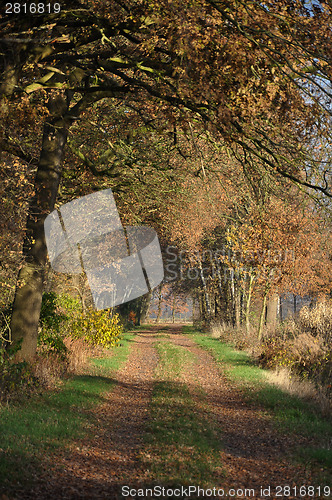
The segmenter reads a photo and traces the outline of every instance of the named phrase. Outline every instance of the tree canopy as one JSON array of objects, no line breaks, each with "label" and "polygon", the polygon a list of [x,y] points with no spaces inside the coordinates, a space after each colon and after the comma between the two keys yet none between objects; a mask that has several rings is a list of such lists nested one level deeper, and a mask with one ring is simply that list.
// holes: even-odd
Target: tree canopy
[{"label": "tree canopy", "polygon": [[[228,205],[223,217],[234,217],[232,210],[245,212],[252,203],[269,206],[271,194],[290,191],[289,181],[306,192],[310,191],[321,202],[332,196],[330,163],[331,9],[327,2],[308,3],[300,0],[257,1],[225,0],[148,1],[142,0],[70,0],[61,2],[59,12],[2,13],[0,21],[1,106],[0,145],[5,163],[15,158],[29,166],[20,183],[35,173],[34,190],[27,212],[27,227],[23,247],[23,262],[16,288],[11,327],[14,341],[20,340],[32,346],[26,356],[33,354],[36,337],[47,258],[43,222],[56,203],[108,186],[117,193],[123,217],[127,220],[152,222],[162,228],[166,219],[167,205],[176,202],[178,190],[198,189],[195,178],[201,178],[206,186],[213,184],[213,175],[217,171],[217,186],[223,185],[224,195],[231,188],[234,202]],[[224,198],[213,192],[212,200],[225,208]],[[195,223],[204,229],[198,214]],[[142,203],[144,199],[145,209],[136,207]]]},{"label": "tree canopy", "polygon": [[[266,2],[217,1],[171,2],[119,1],[100,2],[90,1],[62,2],[60,13],[29,15],[3,15],[1,25],[2,36],[1,43],[3,79],[1,92],[9,101],[26,99],[26,105],[36,107],[38,101],[42,104],[54,94],[64,92],[72,104],[66,115],[69,121],[76,119],[89,104],[104,97],[118,98],[133,109],[149,124],[161,117],[171,125],[179,122],[183,125],[194,118],[217,140],[226,144],[251,169],[259,176],[271,169],[304,185],[313,185],[323,193],[330,195],[328,172],[310,152],[312,136],[329,134],[331,65],[330,8],[324,1],[310,5],[300,1],[286,0]],[[15,136],[9,136],[4,129],[2,143],[4,149],[24,155]]]}]

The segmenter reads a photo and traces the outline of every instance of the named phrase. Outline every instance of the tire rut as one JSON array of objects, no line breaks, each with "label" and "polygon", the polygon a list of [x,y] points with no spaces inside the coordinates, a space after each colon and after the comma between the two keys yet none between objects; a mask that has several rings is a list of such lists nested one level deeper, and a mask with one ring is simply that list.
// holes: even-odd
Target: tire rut
[{"label": "tire rut", "polygon": [[158,358],[156,350],[153,346],[156,337],[152,335],[157,329],[151,329],[146,332],[140,332],[135,337],[135,343],[131,349],[128,359],[123,368],[115,375],[116,385],[109,393],[103,395],[104,399],[103,404],[89,411],[93,422],[93,429],[97,430],[92,439],[91,434],[81,441],[77,441],[66,451],[62,451],[52,456],[49,465],[51,469],[40,478],[36,486],[29,492],[23,492],[14,498],[21,499],[45,499],[49,498],[65,500],[88,499],[96,499],[115,500],[122,497],[120,491],[122,484],[138,484],[144,476],[144,472],[138,458],[139,452],[143,444],[143,437],[144,429],[149,413],[149,407],[153,386],[155,369],[158,362]]},{"label": "tire rut", "polygon": [[[89,411],[95,433],[73,443],[69,449],[56,452],[48,460],[48,470],[40,476],[32,489],[19,492],[12,500],[48,499],[57,500],[94,499],[113,500],[122,499],[121,486],[126,484],[137,489],[149,483],[149,473],[145,470],[140,458],[144,443],[144,433],[150,414],[149,410],[158,358],[154,342],[159,339],[156,333],[162,328],[154,326],[145,331],[138,333],[126,363],[115,376],[116,386],[108,393],[103,395],[103,403]],[[219,473],[215,476],[220,478],[220,466],[226,473],[215,486],[224,490],[254,488],[255,498],[267,498],[259,494],[261,487],[291,485],[310,484],[309,472],[305,468],[291,464],[288,452],[300,443],[298,437],[283,435],[276,431],[270,416],[259,408],[245,402],[241,391],[230,383],[223,374],[221,365],[214,360],[211,354],[195,344],[192,340],[181,333],[182,327],[174,326],[167,329],[167,339],[160,336],[160,341],[170,342],[191,352],[196,360],[184,370],[180,380],[187,384],[196,406],[197,412],[210,422],[220,437],[221,448]],[[235,498],[253,498],[243,495]],[[295,497],[287,496],[288,500]]]},{"label": "tire rut", "polygon": [[[168,332],[172,343],[185,348],[195,356],[195,361],[190,369],[185,372],[184,379],[197,405],[197,410],[219,429],[222,448],[221,457],[226,476],[221,487],[225,489],[233,488],[237,489],[254,488],[258,494],[255,498],[266,498],[259,496],[260,488],[271,486],[271,491],[275,491],[276,486],[286,485],[299,487],[303,484],[311,485],[309,472],[304,467],[292,465],[290,458],[290,452],[299,445],[305,444],[305,439],[301,444],[301,438],[297,436],[285,435],[277,431],[270,416],[259,408],[244,402],[242,392],[230,383],[223,374],[220,365],[214,359],[211,354],[195,344],[191,339],[183,335],[177,327]],[[241,496],[241,498],[254,498],[251,497]]]}]

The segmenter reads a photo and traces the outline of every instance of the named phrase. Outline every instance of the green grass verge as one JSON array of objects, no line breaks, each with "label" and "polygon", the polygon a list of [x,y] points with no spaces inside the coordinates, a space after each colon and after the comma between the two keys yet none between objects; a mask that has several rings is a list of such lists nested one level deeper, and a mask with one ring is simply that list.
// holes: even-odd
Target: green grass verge
[{"label": "green grass verge", "polygon": [[139,325],[135,325],[129,328],[129,331],[132,332],[139,332],[143,330],[143,331],[148,330],[152,326],[154,326],[154,324],[147,324],[146,323]]},{"label": "green grass verge", "polygon": [[194,361],[194,356],[182,347],[173,345],[167,342],[162,342],[157,345],[160,362],[156,373],[158,381],[154,386],[151,407],[151,416],[145,436],[146,445],[142,458],[146,468],[150,471],[150,481],[171,485],[180,485],[197,484],[209,486],[215,484],[217,469],[220,474],[220,440],[215,430],[207,420],[200,415],[186,385],[181,379],[182,372],[191,366]]},{"label": "green grass verge", "polygon": [[296,453],[296,458],[314,462],[328,468],[332,469],[332,423],[321,415],[314,405],[298,397],[291,395],[270,383],[266,380],[265,371],[257,366],[247,353],[236,350],[231,346],[209,336],[198,332],[193,327],[184,327],[184,333],[189,334],[196,343],[211,353],[216,360],[222,364],[223,370],[228,379],[241,388],[247,401],[259,404],[271,413],[279,427],[285,432],[289,432],[314,438],[317,444],[315,448],[298,449]]},{"label": "green grass verge", "polygon": [[47,455],[58,448],[65,448],[73,441],[80,438],[93,429],[93,420],[88,410],[104,401],[103,393],[110,391],[116,382],[112,376],[126,360],[129,353],[132,338],[132,334],[125,334],[119,347],[114,348],[112,355],[108,358],[94,359],[92,363],[92,374],[76,376],[64,382],[58,390],[34,395],[30,398],[5,407],[0,408],[0,492],[11,492],[23,485],[28,486],[39,473],[41,460],[47,459]]}]

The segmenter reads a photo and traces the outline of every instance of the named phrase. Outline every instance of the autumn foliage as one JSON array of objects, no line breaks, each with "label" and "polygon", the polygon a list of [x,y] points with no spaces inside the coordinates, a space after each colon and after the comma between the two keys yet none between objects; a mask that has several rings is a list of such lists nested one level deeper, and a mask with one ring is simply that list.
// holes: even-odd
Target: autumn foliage
[{"label": "autumn foliage", "polygon": [[[185,253],[182,267],[196,270],[183,280],[181,294],[191,294],[199,306],[202,320],[207,325],[214,321],[258,330],[258,336],[262,337],[266,311],[274,296],[287,292],[319,294],[329,290],[329,274],[328,197],[330,197],[328,84],[331,78],[330,6],[324,2],[311,6],[299,1],[257,2],[232,1],[111,1],[106,4],[90,0],[61,3],[61,13],[50,16],[2,16],[1,60],[2,78],[0,83],[1,107],[0,141],[9,191],[2,193],[7,212],[12,211],[15,198],[22,209],[13,218],[21,237],[9,236],[7,221],[2,239],[4,251],[15,242],[14,254],[1,270],[7,303],[13,302],[11,325],[12,340],[15,345],[23,338],[20,354],[24,359],[32,358],[36,349],[42,295],[47,279],[47,254],[43,231],[44,217],[58,205],[99,189],[112,187],[124,223],[152,225],[158,230],[163,248],[172,243]],[[15,185],[24,186],[24,193],[16,199]],[[258,325],[253,313],[253,304],[259,317]],[[187,277],[198,274],[195,281]],[[9,42],[15,39],[15,49]]]}]

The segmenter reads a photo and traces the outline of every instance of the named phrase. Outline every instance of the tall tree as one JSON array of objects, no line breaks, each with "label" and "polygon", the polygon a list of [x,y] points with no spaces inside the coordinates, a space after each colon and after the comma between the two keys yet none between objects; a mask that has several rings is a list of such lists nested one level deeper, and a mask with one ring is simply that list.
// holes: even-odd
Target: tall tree
[{"label": "tall tree", "polygon": [[[49,110],[44,125],[35,184],[35,196],[30,204],[24,250],[26,265],[20,272],[13,309],[12,332],[14,342],[23,337],[21,358],[29,358],[34,354],[46,253],[43,231],[43,222],[48,212],[53,209],[62,172],[62,160],[70,126],[94,103],[106,98],[122,102],[153,121],[158,117],[177,127],[188,127],[188,120],[194,117],[198,127],[207,129],[214,141],[223,141],[236,155],[240,155],[251,177],[275,172],[303,186],[310,186],[330,196],[328,172],[317,169],[313,160],[308,167],[309,150],[300,144],[305,139],[308,145],[313,129],[323,135],[328,133],[326,107],[314,90],[327,94],[321,79],[330,80],[331,41],[327,35],[330,21],[330,7],[322,2],[310,12],[301,1],[280,0],[263,5],[259,2],[219,1],[170,2],[163,0],[156,2],[111,0],[107,5],[93,0],[61,1],[61,11],[18,16],[8,12],[2,15],[1,24],[1,111],[4,123],[12,103],[18,103],[27,96],[43,107],[47,102]],[[27,161],[31,157],[32,139],[29,147],[20,148],[20,136],[9,136],[2,127],[1,145],[3,149]]]}]

